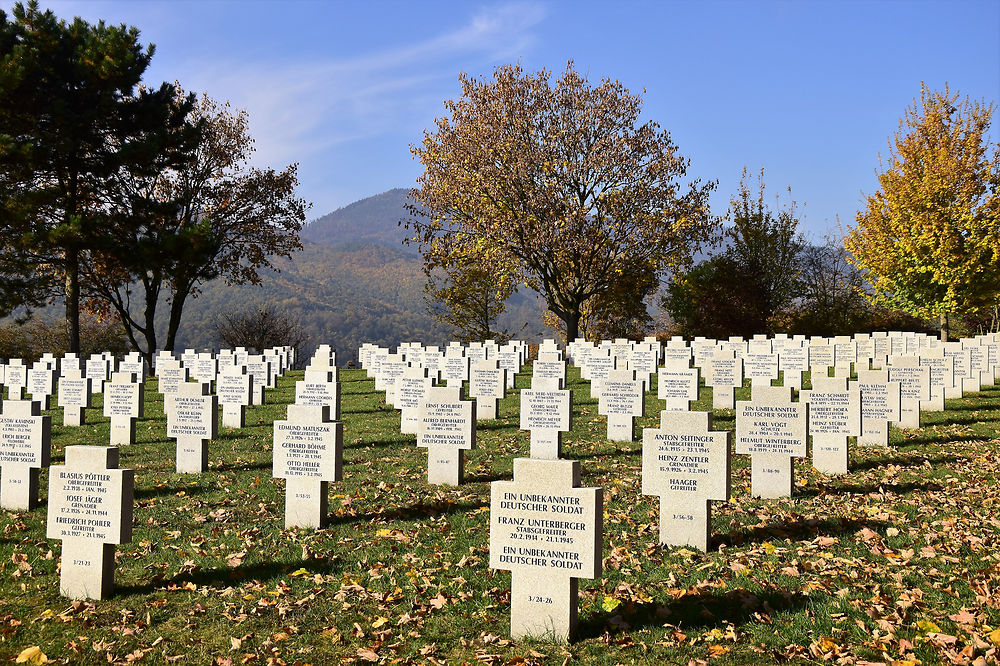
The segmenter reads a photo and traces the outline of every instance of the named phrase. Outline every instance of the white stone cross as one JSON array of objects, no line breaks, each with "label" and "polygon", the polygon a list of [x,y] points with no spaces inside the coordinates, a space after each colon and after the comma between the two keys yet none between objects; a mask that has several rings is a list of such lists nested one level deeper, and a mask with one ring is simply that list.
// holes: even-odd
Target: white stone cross
[{"label": "white stone cross", "polygon": [[7,400],[22,400],[28,384],[28,368],[23,363],[22,359],[10,359],[6,365],[4,383],[7,388]]},{"label": "white stone cross", "polygon": [[699,396],[699,369],[691,367],[688,360],[668,360],[664,366],[657,370],[657,399],[665,401],[664,411],[690,411],[692,401],[697,401]]},{"label": "white stone cross", "polygon": [[64,374],[59,381],[57,393],[57,405],[63,408],[63,426],[82,426],[85,422],[85,410],[92,406],[91,401],[92,397],[89,379],[83,376],[79,369],[63,369]]},{"label": "white stone cross", "polygon": [[602,574],[603,524],[603,489],[580,487],[580,462],[575,460],[548,460],[518,457],[514,461],[514,480],[491,482],[490,539],[490,568],[511,570],[511,634],[513,638],[534,637],[560,642],[572,640],[577,625],[578,578],[599,578]]},{"label": "white stone cross", "polygon": [[420,417],[420,405],[433,385],[433,381],[424,367],[412,366],[406,369],[401,377],[396,379],[395,392],[396,396],[395,407],[401,410],[400,432],[404,434],[413,434],[417,433]]},{"label": "white stone cross", "polygon": [[464,452],[476,447],[476,402],[460,400],[460,387],[431,387],[419,407],[419,421],[417,433],[417,446],[428,449],[428,484],[456,485],[462,484],[464,471]]},{"label": "white stone cross", "polygon": [[660,516],[659,539],[662,544],[673,546],[692,546],[703,551],[709,550],[711,530],[711,501],[729,501],[731,463],[729,443],[730,431],[711,431],[711,414],[707,412],[677,412],[670,414],[670,420],[657,429],[647,428],[643,432],[642,475],[642,494],[660,496]]},{"label": "white stone cross", "polygon": [[862,425],[862,432],[858,440],[858,446],[888,446],[889,423],[899,422],[901,408],[900,387],[899,382],[889,382],[888,370],[863,370],[858,372],[858,379],[856,383],[861,395]]},{"label": "white stone cross", "polygon": [[336,421],[340,419],[341,399],[341,389],[336,368],[319,365],[318,369],[305,369],[303,380],[295,382],[295,404],[311,406],[326,406],[329,410],[331,420]]},{"label": "white stone cross", "polygon": [[247,371],[245,366],[230,365],[223,368],[217,376],[216,383],[216,392],[222,411],[222,426],[230,428],[245,428],[246,407],[252,404],[253,394],[253,378]]},{"label": "white stone cross", "polygon": [[49,368],[46,364],[39,362],[33,368],[28,371],[28,380],[27,391],[30,396],[30,400],[35,401],[40,403],[42,411],[48,411],[50,408],[50,399],[55,390],[55,370]]},{"label": "white stone cross", "polygon": [[643,382],[635,377],[634,371],[626,370],[611,370],[606,379],[600,380],[598,398],[598,413],[607,417],[607,439],[613,441],[634,441],[634,418],[645,416],[645,396]]},{"label": "white stone cross", "polygon": [[179,386],[176,393],[167,395],[165,401],[165,410],[167,417],[167,437],[176,438],[176,471],[180,473],[200,473],[206,471],[208,464],[208,442],[217,437],[218,417],[218,397],[211,393],[208,383],[197,383],[187,382]]},{"label": "white stone cross", "polygon": [[297,527],[318,528],[324,526],[327,516],[328,490],[330,481],[341,481],[343,473],[343,424],[329,419],[329,409],[325,406],[306,406],[293,404],[288,406],[287,420],[274,421],[273,477],[286,479],[285,515],[285,528]]},{"label": "white stone cross", "polygon": [[919,356],[906,356],[890,356],[888,371],[889,382],[899,382],[901,405],[899,420],[894,424],[901,428],[914,429],[920,427],[920,413],[924,403],[930,400],[931,393],[930,384],[930,368],[920,365]]},{"label": "white stone cross", "polygon": [[803,403],[792,403],[792,387],[758,387],[752,391],[752,398],[748,401],[736,401],[736,453],[751,455],[751,496],[765,498],[790,497],[794,480],[794,466],[793,457],[805,457],[807,448],[807,405]]},{"label": "white stone cross", "polygon": [[143,415],[144,401],[144,394],[143,385],[137,381],[137,376],[133,373],[116,372],[112,375],[111,380],[104,385],[104,393],[103,414],[110,418],[110,442],[111,446],[135,444],[135,420]]},{"label": "white stone cross", "polygon": [[817,377],[812,382],[813,390],[800,393],[800,400],[809,404],[809,430],[812,440],[812,454],[813,466],[823,474],[840,475],[848,473],[848,437],[861,435],[861,395],[858,387],[849,388],[847,377]]},{"label": "white stone cross", "polygon": [[561,457],[561,441],[562,433],[572,430],[572,391],[562,390],[558,378],[546,378],[535,375],[532,379],[532,388],[520,391],[520,429],[530,431],[530,458],[557,459]]},{"label": "white stone cross", "polygon": [[134,474],[132,469],[118,469],[120,451],[115,447],[80,445],[65,447],[66,465],[50,467],[46,538],[62,540],[60,594],[75,599],[105,599],[111,595],[114,583],[116,545],[130,542],[132,537]]},{"label": "white stone cross", "polygon": [[705,360],[705,381],[707,386],[711,386],[713,390],[713,409],[735,409],[735,388],[743,386],[743,370],[742,359],[737,357],[731,352],[717,352]]},{"label": "white stone cross", "polygon": [[506,370],[499,367],[495,360],[486,360],[473,363],[470,368],[469,396],[476,399],[476,414],[478,420],[485,420],[496,419],[498,414],[498,401],[506,397]]},{"label": "white stone cross", "polygon": [[4,400],[0,420],[0,508],[15,510],[31,510],[38,504],[39,476],[41,468],[49,466],[51,443],[51,427],[50,416],[41,416],[40,405],[37,401]]}]

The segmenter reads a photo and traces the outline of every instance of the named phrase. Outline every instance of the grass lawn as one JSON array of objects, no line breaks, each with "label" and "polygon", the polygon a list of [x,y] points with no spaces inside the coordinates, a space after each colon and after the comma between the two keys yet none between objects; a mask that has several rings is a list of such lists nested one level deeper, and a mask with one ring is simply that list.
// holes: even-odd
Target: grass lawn
[{"label": "grass lawn", "polygon": [[[121,452],[121,466],[136,469],[134,541],[118,548],[115,597],[98,603],[72,602],[58,595],[60,541],[45,539],[47,471],[42,473],[42,505],[31,513],[0,512],[0,661],[9,662],[34,645],[51,660],[68,663],[319,664],[335,663],[688,663],[690,659],[722,663],[821,662],[996,663],[1000,638],[1000,386],[948,403],[946,413],[925,413],[922,430],[891,432],[891,448],[855,448],[847,477],[821,476],[805,460],[797,461],[795,497],[779,500],[750,499],[749,456],[734,456],[732,502],[714,504],[714,549],[707,554],[658,546],[658,498],[640,495],[641,442],[606,442],[605,421],[575,367],[568,375],[574,394],[575,429],[564,438],[564,457],[582,460],[583,485],[605,488],[604,577],[581,580],[579,640],[570,645],[508,640],[510,573],[488,569],[489,483],[511,478],[513,458],[528,453],[528,433],[518,430],[518,391],[500,403],[500,419],[480,424],[478,448],[466,455],[466,484],[456,489],[426,485],[426,452],[399,431],[400,418],[361,370],[341,371],[345,454],[344,481],[331,484],[331,524],[317,531],[283,529],[284,481],[271,479],[271,423],[283,417],[300,372],[283,377],[264,405],[249,408],[246,429],[224,429],[210,446],[210,472],[198,475],[174,474],[174,442],[168,439],[155,379],[146,383],[146,415],[137,424],[137,444]],[[107,443],[109,427],[97,396],[82,428],[63,428],[61,410],[52,410],[52,464],[62,464],[65,445]],[[659,407],[654,388],[635,433],[657,424]],[[733,412],[716,412],[715,429],[734,428]],[[711,391],[704,388],[697,409],[711,409]],[[518,390],[531,382],[526,373],[517,377]]]}]

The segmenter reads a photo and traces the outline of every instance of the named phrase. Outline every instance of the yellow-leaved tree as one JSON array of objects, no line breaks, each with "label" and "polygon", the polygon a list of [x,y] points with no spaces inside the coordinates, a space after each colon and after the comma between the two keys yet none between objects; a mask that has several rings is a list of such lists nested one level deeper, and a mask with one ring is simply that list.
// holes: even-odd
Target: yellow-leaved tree
[{"label": "yellow-leaved tree", "polygon": [[490,80],[461,75],[462,98],[445,102],[446,115],[411,149],[425,169],[411,195],[409,223],[429,269],[486,265],[498,295],[522,283],[541,293],[549,310],[563,322],[568,340],[576,339],[586,311],[596,313],[602,302],[623,312],[600,312],[601,317],[641,318],[642,298],[656,289],[657,282],[644,277],[690,261],[691,252],[711,236],[719,222],[709,214],[708,196],[716,184],[685,179],[689,164],[666,132],[653,122],[638,123],[643,101],[619,82],[605,79],[593,85],[570,64],[554,82],[549,71],[527,73],[518,65],[498,66]]},{"label": "yellow-leaved tree", "polygon": [[871,287],[866,296],[874,303],[900,309],[917,316],[940,319],[942,340],[947,340],[950,314],[973,312],[996,303],[1000,292],[1000,146],[989,142],[989,131],[994,105],[959,97],[948,89],[934,92],[922,83],[920,100],[907,109],[890,144],[889,160],[880,162],[879,189],[867,198],[867,206],[857,214],[857,223],[844,242]]}]

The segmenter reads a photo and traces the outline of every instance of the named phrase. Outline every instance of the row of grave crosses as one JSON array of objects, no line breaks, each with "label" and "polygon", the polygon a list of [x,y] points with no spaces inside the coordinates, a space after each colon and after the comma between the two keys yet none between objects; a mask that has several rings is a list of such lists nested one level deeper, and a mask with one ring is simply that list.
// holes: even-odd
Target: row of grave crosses
[{"label": "row of grave crosses", "polygon": [[[58,392],[65,425],[83,425],[85,409],[90,406],[92,381],[104,392],[104,415],[110,418],[110,446],[66,446],[64,465],[53,467],[49,475],[47,537],[63,540],[60,593],[75,599],[103,599],[113,590],[115,546],[131,540],[134,482],[134,470],[119,468],[119,446],[135,443],[135,420],[142,415],[144,366],[137,354],[129,354],[113,373],[114,357],[106,354],[87,360],[87,374],[81,373],[76,356],[69,354],[59,360],[47,354],[40,362],[53,381],[55,372],[61,369]],[[30,400],[23,400],[17,383],[8,386],[8,398],[0,410],[0,508],[28,511],[38,505],[39,471],[49,465],[51,444],[51,417],[40,412],[48,407],[49,386],[46,392],[32,391]],[[165,398],[169,435],[178,438],[177,471],[204,471],[208,447],[204,437],[215,437],[216,396],[208,394],[209,382],[186,382]],[[11,362],[5,368],[15,368],[11,375],[19,379],[21,363]],[[94,361],[103,366],[103,372],[90,371]],[[221,384],[229,368],[216,378]],[[282,351],[290,364],[293,356]],[[158,358],[169,366],[166,355]],[[28,382],[29,390],[38,386]],[[336,366],[331,354],[330,365]]]},{"label": "row of grave crosses", "polygon": [[[751,456],[751,493],[759,498],[792,496],[794,457],[805,457],[809,436],[813,444],[813,465],[825,474],[847,474],[849,436],[863,445],[888,444],[888,424],[918,428],[920,409],[944,409],[943,399],[992,379],[999,365],[984,366],[982,377],[956,378],[954,356],[975,356],[974,347],[983,345],[982,359],[991,358],[993,341],[961,342],[947,350],[912,344],[922,355],[888,355],[879,363],[854,351],[847,366],[835,362],[843,342],[819,348],[810,363],[811,348],[790,339],[779,354],[762,348],[759,340],[741,353],[734,340],[701,357],[714,395],[714,408],[736,410],[736,453]],[[544,634],[567,639],[574,629],[576,577],[599,576],[600,547],[595,558],[585,537],[592,524],[599,534],[598,518],[581,522],[552,520],[553,513],[570,510],[559,505],[573,500],[552,494],[553,480],[570,479],[579,487],[579,470],[559,472],[559,465],[540,462],[560,458],[561,433],[570,430],[570,392],[559,390],[565,385],[565,365],[558,350],[543,343],[535,364],[531,388],[521,390],[521,428],[531,433],[531,458],[514,460],[514,482],[493,482],[491,530],[491,567],[512,570],[512,631],[515,636]],[[660,497],[660,542],[709,549],[712,502],[730,499],[730,433],[711,429],[711,413],[689,411],[691,402],[698,399],[700,368],[692,366],[692,350],[659,349],[648,340],[625,351],[625,369],[620,369],[613,347],[587,355],[581,372],[591,379],[591,395],[598,398],[598,412],[607,417],[609,440],[632,440],[635,417],[642,416],[650,374],[657,372],[658,398],[666,402],[659,427],[643,430],[643,493]],[[418,444],[429,447],[429,483],[460,483],[463,451],[474,446],[476,411],[483,390],[473,387],[476,370],[497,372],[496,364],[480,361],[470,366],[470,401],[460,400],[460,377],[439,389],[418,360],[410,367],[405,356],[394,360],[386,349],[372,366],[377,382],[380,371],[397,363],[395,384],[405,433],[418,423]],[[753,399],[736,402],[734,391],[750,378]],[[813,388],[793,401],[806,370],[813,372]],[[579,552],[551,544],[588,544]],[[771,386],[782,371],[789,385]],[[553,575],[553,569],[577,572],[577,576]],[[889,342],[887,347],[901,352],[902,346]],[[549,493],[531,493],[532,484]],[[509,509],[528,512],[517,515],[504,512]],[[858,380],[847,379],[855,368]],[[875,364],[886,369],[864,369]]]}]

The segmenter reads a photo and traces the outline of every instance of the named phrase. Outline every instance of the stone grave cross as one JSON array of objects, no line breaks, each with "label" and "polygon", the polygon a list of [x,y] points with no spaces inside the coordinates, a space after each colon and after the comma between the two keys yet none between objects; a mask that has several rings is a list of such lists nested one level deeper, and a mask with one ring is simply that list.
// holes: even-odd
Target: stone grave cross
[{"label": "stone grave cross", "polygon": [[50,399],[55,390],[55,380],[56,372],[46,364],[42,362],[37,362],[28,372],[27,387],[27,391],[30,396],[30,400],[40,403],[42,411],[47,411],[51,408],[50,403]]},{"label": "stone grave cross", "polygon": [[120,451],[115,447],[82,445],[65,447],[66,465],[50,467],[46,538],[62,540],[60,594],[75,599],[105,599],[113,591],[116,545],[130,542],[132,536],[134,473],[132,469],[118,469]]},{"label": "stone grave cross", "polygon": [[92,406],[91,399],[90,380],[84,376],[79,369],[65,369],[63,375],[59,381],[57,395],[57,403],[63,410],[63,426],[82,426],[85,422],[85,410]]},{"label": "stone grave cross", "polygon": [[110,381],[104,384],[104,399],[103,414],[110,418],[110,442],[111,446],[135,444],[136,432],[135,425],[136,419],[143,415],[144,399],[143,385],[137,381],[137,375],[133,373],[116,372],[112,376]]},{"label": "stone grave cross", "polygon": [[218,397],[210,392],[210,386],[206,383],[185,382],[179,386],[177,392],[166,396],[165,407],[167,418],[167,437],[176,438],[176,471],[180,473],[202,473],[208,468],[208,442],[217,437],[218,415]]},{"label": "stone grave cross", "polygon": [[890,382],[888,370],[859,370],[856,384],[861,394],[862,431],[858,441],[858,446],[888,446],[889,423],[899,422],[901,406],[900,387],[899,382]]},{"label": "stone grave cross", "polygon": [[572,639],[577,625],[578,578],[599,578],[602,574],[603,524],[603,489],[580,487],[580,461],[515,458],[514,463],[514,480],[491,482],[490,539],[490,568],[511,570],[511,634],[513,638],[536,637],[565,642]]},{"label": "stone grave cross", "polygon": [[420,404],[416,446],[428,449],[428,484],[458,485],[462,483],[464,471],[464,452],[476,447],[476,401],[463,401],[460,397],[460,387],[431,387]]},{"label": "stone grave cross", "polygon": [[733,352],[717,352],[706,359],[706,385],[711,386],[713,390],[713,409],[734,409],[735,403],[735,388],[743,386],[743,368],[742,359],[735,356]]},{"label": "stone grave cross", "polygon": [[699,396],[699,369],[691,367],[688,360],[680,360],[668,359],[663,367],[659,368],[657,372],[657,399],[665,401],[664,412],[686,411],[690,410],[692,401],[697,401]]},{"label": "stone grave cross", "polygon": [[808,428],[807,423],[807,404],[792,402],[792,387],[758,387],[752,390],[751,400],[736,402],[736,453],[751,455],[751,496],[764,498],[791,497],[794,478],[794,466],[793,457],[806,457]]},{"label": "stone grave cross", "polygon": [[642,476],[642,494],[660,496],[660,543],[672,546],[692,546],[706,552],[709,548],[711,531],[711,501],[729,501],[731,460],[729,447],[730,431],[711,431],[711,412],[676,412],[658,429],[648,428],[643,431]]},{"label": "stone grave cross", "polygon": [[800,400],[809,404],[809,433],[812,439],[813,466],[822,473],[833,475],[841,475],[848,473],[848,437],[861,435],[861,391],[855,387],[850,389],[847,377],[815,377],[812,390],[800,393]]},{"label": "stone grave cross", "polygon": [[321,528],[326,521],[329,482],[342,480],[343,471],[343,423],[330,420],[328,406],[309,406],[290,404],[287,409],[287,420],[274,421],[273,448],[273,477],[286,479],[285,514],[285,527]]},{"label": "stone grave cross", "polygon": [[49,466],[51,442],[51,432],[50,417],[41,415],[40,404],[34,401],[5,400],[0,418],[0,508],[15,510],[31,510],[38,504],[39,476],[41,468]]},{"label": "stone grave cross", "polygon": [[229,365],[222,368],[216,378],[216,392],[222,411],[222,426],[230,428],[244,428],[245,424],[246,407],[252,403],[253,393],[253,378],[247,371],[245,366]]},{"label": "stone grave cross", "polygon": [[396,379],[395,391],[396,395],[395,407],[401,410],[400,432],[404,434],[416,434],[419,426],[420,404],[425,397],[428,391],[433,385],[433,381],[425,367],[411,366],[405,369],[402,376]]},{"label": "stone grave cross", "polygon": [[628,370],[610,370],[606,379],[600,380],[598,394],[598,413],[607,417],[607,439],[613,441],[634,441],[634,418],[645,416],[645,396],[642,379],[636,379],[634,371]]},{"label": "stone grave cross", "polygon": [[559,379],[533,376],[531,389],[522,389],[520,396],[520,429],[530,431],[530,458],[557,459],[561,457],[561,442],[562,432],[567,432],[572,429],[572,392],[568,390],[561,390]]},{"label": "stone grave cross", "polygon": [[484,360],[473,363],[470,368],[469,396],[476,399],[476,414],[478,420],[496,419],[498,412],[498,401],[504,398],[506,394],[506,370],[499,367],[496,360]]}]

